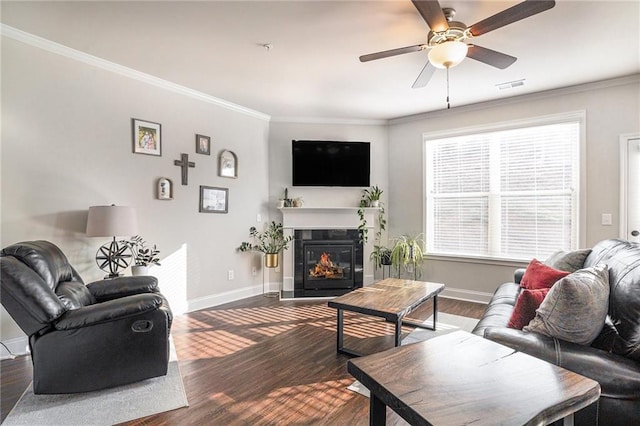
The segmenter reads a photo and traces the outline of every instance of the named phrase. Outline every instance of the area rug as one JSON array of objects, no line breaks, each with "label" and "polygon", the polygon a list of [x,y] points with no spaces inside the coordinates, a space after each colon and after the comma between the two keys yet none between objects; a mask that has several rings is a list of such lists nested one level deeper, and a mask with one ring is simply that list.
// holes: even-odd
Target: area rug
[{"label": "area rug", "polygon": [[41,395],[34,395],[32,385],[30,385],[2,424],[8,425],[111,425],[187,406],[188,402],[178,364],[175,348],[171,338],[170,357],[167,375],[131,384],[109,389],[81,394]]},{"label": "area rug", "polygon": [[[417,328],[402,340],[401,345],[405,345],[427,340],[434,337],[447,334],[457,330],[462,330],[471,332],[479,320],[476,319],[444,313],[438,313],[438,320],[436,326],[436,330],[423,329]],[[357,380],[346,389],[348,389],[370,398],[370,391],[362,384]],[[431,315],[424,323],[430,327],[432,324],[433,319]]]}]

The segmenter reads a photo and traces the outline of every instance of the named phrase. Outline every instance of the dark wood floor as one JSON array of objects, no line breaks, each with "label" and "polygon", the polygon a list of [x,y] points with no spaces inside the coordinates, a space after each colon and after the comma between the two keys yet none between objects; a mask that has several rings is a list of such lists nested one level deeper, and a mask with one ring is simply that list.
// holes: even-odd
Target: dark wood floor
[{"label": "dark wood floor", "polygon": [[[343,425],[368,425],[369,399],[346,389],[354,380],[346,370],[347,356],[337,354],[335,348],[336,333],[335,329],[336,311],[327,307],[326,301],[279,301],[275,298],[257,296],[251,298],[176,317],[172,329],[182,375],[189,403],[187,407],[130,422],[129,425],[167,425],[206,424],[229,425],[301,425],[320,424]],[[365,353],[373,353],[393,346],[393,326],[378,318],[345,313],[345,345]],[[1,420],[2,422],[31,381],[31,361],[27,355],[13,360],[2,360],[0,367]],[[448,299],[440,297],[438,311],[479,319],[486,305]],[[412,314],[412,318],[425,319],[431,314],[432,304],[428,302]],[[388,409],[387,420],[390,425],[406,424]],[[413,328],[405,327],[402,334],[408,334]]]}]

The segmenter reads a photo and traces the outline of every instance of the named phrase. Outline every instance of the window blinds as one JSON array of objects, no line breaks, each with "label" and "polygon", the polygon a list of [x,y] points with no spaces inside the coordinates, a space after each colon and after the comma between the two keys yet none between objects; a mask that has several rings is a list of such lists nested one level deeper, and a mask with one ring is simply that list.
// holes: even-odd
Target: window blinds
[{"label": "window blinds", "polygon": [[543,258],[558,249],[571,249],[577,246],[577,220],[578,152],[580,133],[579,121],[567,122],[475,134],[427,141],[426,145],[427,231],[427,251],[432,253],[520,259]]}]

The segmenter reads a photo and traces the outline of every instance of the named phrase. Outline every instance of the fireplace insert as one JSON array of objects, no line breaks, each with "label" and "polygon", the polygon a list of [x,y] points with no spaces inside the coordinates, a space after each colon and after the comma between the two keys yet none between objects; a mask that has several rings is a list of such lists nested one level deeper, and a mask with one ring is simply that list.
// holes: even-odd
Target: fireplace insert
[{"label": "fireplace insert", "polygon": [[356,230],[336,229],[338,230],[295,230],[294,253],[294,297],[327,296],[333,296],[340,295],[362,286],[363,280],[363,249]]}]

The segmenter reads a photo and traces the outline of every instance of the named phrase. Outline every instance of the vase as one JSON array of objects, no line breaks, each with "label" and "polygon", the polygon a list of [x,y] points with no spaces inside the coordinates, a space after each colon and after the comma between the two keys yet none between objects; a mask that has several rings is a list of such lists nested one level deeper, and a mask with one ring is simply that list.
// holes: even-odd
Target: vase
[{"label": "vase", "polygon": [[265,253],[265,267],[270,268],[274,268],[278,267],[278,253]]},{"label": "vase", "polygon": [[369,202],[371,203],[370,204],[369,206],[373,208],[375,208],[379,207],[379,200],[373,200]]},{"label": "vase", "polygon": [[140,265],[133,265],[131,268],[133,277],[134,276],[143,276],[148,275],[149,267],[150,266]]}]

